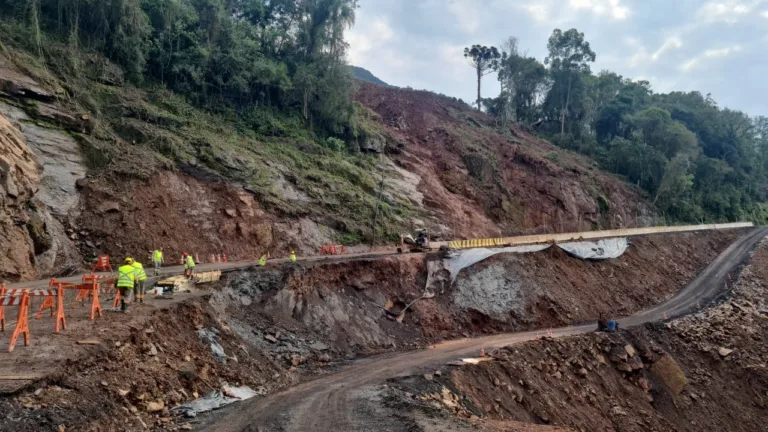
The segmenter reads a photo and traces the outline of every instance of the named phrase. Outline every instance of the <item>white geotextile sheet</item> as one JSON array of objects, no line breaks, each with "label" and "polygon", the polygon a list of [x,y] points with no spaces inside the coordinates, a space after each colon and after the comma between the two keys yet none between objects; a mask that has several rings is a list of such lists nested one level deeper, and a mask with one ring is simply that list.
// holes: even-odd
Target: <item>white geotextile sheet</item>
[{"label": "white geotextile sheet", "polygon": [[460,271],[465,268],[469,267],[494,255],[502,253],[529,253],[542,251],[547,249],[552,245],[546,244],[540,244],[536,245],[529,245],[510,247],[487,249],[489,248],[481,248],[467,249],[453,252],[447,257],[442,260],[443,268],[450,273],[450,280],[452,284]]},{"label": "white geotextile sheet", "polygon": [[628,246],[627,238],[612,238],[608,239],[602,239],[596,242],[589,241],[579,242],[559,243],[558,246],[570,254],[579,258],[584,259],[598,260],[607,259],[618,258],[627,250]]}]

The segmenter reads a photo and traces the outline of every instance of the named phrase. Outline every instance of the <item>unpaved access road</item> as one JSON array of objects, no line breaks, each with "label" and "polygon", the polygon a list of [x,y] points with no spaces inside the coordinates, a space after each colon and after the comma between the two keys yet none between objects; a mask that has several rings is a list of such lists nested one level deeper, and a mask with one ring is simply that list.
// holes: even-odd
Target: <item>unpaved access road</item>
[{"label": "unpaved access road", "polygon": [[[366,403],[361,402],[372,387],[390,378],[423,372],[427,368],[434,368],[457,358],[477,356],[481,348],[491,349],[532,340],[542,335],[542,331],[532,331],[445,342],[425,350],[393,354],[356,361],[339,372],[316,379],[263,398],[256,398],[227,408],[205,418],[202,430],[219,432],[316,431],[380,431],[401,430],[394,418],[378,413]],[[739,238],[724,251],[696,278],[674,296],[657,306],[620,320],[623,326],[634,326],[682,314],[712,299],[722,293],[729,273],[734,272],[748,257],[750,253],[768,233],[767,228],[757,228]],[[580,334],[593,331],[595,324],[552,329],[552,336],[559,337]]]}]

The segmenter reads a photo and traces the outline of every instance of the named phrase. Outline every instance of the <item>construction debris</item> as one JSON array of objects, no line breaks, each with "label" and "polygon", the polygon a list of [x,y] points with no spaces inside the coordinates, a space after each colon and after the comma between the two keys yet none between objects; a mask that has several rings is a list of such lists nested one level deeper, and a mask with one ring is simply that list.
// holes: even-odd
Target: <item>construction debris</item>
[{"label": "construction debris", "polygon": [[220,388],[209,393],[204,397],[182,405],[172,408],[171,411],[189,417],[195,417],[200,413],[211,411],[241,400],[246,400],[261,394],[246,386],[240,387],[232,387],[225,384]]},{"label": "construction debris", "polygon": [[219,336],[218,330],[214,328],[205,328],[197,330],[198,337],[210,343],[211,350],[218,361],[222,363],[226,363],[227,357],[225,353],[223,348],[217,340]]}]

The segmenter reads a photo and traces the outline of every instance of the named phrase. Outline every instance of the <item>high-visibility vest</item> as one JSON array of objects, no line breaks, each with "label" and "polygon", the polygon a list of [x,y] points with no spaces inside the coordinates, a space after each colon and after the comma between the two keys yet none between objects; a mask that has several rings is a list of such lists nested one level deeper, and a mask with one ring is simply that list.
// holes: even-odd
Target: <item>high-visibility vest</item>
[{"label": "high-visibility vest", "polygon": [[196,264],[195,263],[193,257],[190,255],[188,255],[186,259],[185,268],[194,268]]},{"label": "high-visibility vest", "polygon": [[118,268],[117,287],[122,287],[133,288],[136,277],[136,269],[131,265],[126,264]]},{"label": "high-visibility vest", "polygon": [[140,281],[143,281],[147,279],[147,276],[144,269],[142,264],[139,262],[134,262],[133,267],[135,268],[136,272],[136,279]]},{"label": "high-visibility vest", "polygon": [[265,256],[261,256],[258,262],[260,266],[265,266],[266,264],[266,260]]},{"label": "high-visibility vest", "polygon": [[291,262],[295,262],[297,261],[297,257],[296,257],[295,253],[292,253],[290,256],[290,260]]},{"label": "high-visibility vest", "polygon": [[161,262],[163,259],[163,255],[162,251],[158,250],[155,250],[153,253],[153,261],[156,262]]}]

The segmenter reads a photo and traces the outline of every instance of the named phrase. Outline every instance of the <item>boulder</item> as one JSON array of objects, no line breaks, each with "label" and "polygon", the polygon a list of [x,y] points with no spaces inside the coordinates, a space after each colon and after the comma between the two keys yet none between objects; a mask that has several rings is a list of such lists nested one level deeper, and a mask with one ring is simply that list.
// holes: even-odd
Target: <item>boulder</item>
[{"label": "boulder", "polygon": [[732,349],[727,348],[723,347],[720,347],[718,350],[719,355],[724,358],[730,355],[734,350]]},{"label": "boulder", "polygon": [[162,411],[165,407],[165,403],[161,400],[159,400],[155,402],[147,402],[146,407],[148,412],[158,412]]},{"label": "boulder", "polygon": [[309,348],[316,351],[325,351],[329,349],[329,346],[321,342],[317,342],[310,345]]},{"label": "boulder", "polygon": [[99,205],[98,209],[96,210],[100,213],[119,212],[120,211],[120,207],[119,203],[112,201],[106,201]]},{"label": "boulder", "polygon": [[0,57],[0,91],[4,92],[12,96],[25,98],[29,98],[47,102],[52,102],[55,98],[55,94],[45,89],[37,82],[28,76],[16,71],[7,59]]},{"label": "boulder", "polygon": [[674,359],[670,355],[665,353],[660,358],[651,368],[652,375],[660,381],[675,394],[680,394],[685,388],[689,382],[683,371]]},{"label": "boulder", "polygon": [[637,353],[635,349],[631,344],[628,344],[624,347],[625,351],[629,357],[634,357]]},{"label": "boulder", "polygon": [[37,118],[63,127],[69,130],[80,133],[91,133],[94,127],[94,123],[89,114],[68,114],[51,105],[45,104],[41,104],[36,107],[36,112],[32,115]]},{"label": "boulder", "polygon": [[611,348],[609,355],[609,359],[613,362],[618,363],[624,362],[628,359],[628,354],[626,350],[622,347],[618,346],[615,346]]}]

